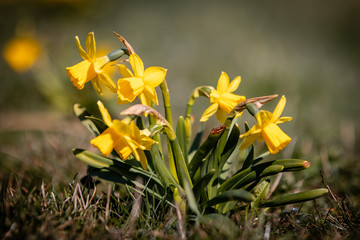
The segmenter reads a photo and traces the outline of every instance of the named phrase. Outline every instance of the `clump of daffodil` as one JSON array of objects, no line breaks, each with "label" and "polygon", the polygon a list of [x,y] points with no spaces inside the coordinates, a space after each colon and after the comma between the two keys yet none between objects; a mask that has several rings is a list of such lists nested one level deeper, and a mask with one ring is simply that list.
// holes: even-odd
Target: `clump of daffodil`
[{"label": "clump of daffodil", "polygon": [[84,87],[85,83],[91,81],[94,88],[99,94],[103,94],[102,93],[101,81],[108,88],[113,92],[117,91],[116,85],[111,79],[107,72],[102,69],[105,65],[111,61],[108,55],[98,58],[96,56],[96,47],[94,33],[90,32],[87,37],[86,42],[86,46],[87,52],[83,49],[80,43],[78,36],[75,37],[78,50],[80,55],[83,59],[85,60],[71,67],[66,68],[67,73],[71,79],[72,83],[80,90]]},{"label": "clump of daffodil", "polygon": [[30,69],[36,61],[41,53],[41,49],[40,45],[36,39],[29,37],[16,37],[7,42],[3,50],[3,55],[6,61],[15,71],[20,72],[24,72]]},{"label": "clump of daffodil", "polygon": [[123,78],[118,79],[118,88],[117,92],[118,96],[118,103],[123,104],[131,102],[138,96],[140,100],[143,105],[151,106],[151,101],[158,106],[158,100],[155,88],[163,82],[165,78],[167,70],[161,67],[150,67],[144,70],[144,65],[142,60],[136,53],[132,53],[129,58],[129,62],[132,68],[133,72],[126,66],[122,64],[118,65],[120,73]]},{"label": "clump of daffodil", "polygon": [[[246,97],[238,95],[232,93],[238,88],[241,81],[240,76],[237,76],[230,84],[228,75],[224,72],[222,72],[218,81],[217,88],[210,91],[210,103],[213,103],[205,111],[199,121],[203,122],[207,121],[216,111],[216,116],[220,123],[224,123],[227,115],[237,104],[246,100]],[[240,112],[237,117],[241,115]]]},{"label": "clump of daffodil", "polygon": [[133,121],[127,121],[130,119],[118,120],[112,120],[110,115],[108,111],[104,106],[102,102],[98,101],[98,106],[101,113],[104,121],[108,128],[98,136],[91,140],[91,144],[97,148],[106,158],[114,149],[124,161],[132,154],[141,164],[146,171],[147,167],[147,159],[145,155],[144,150],[150,150],[152,145],[155,141],[147,136],[145,130],[141,131],[135,124]]},{"label": "clump of daffodil", "polygon": [[277,125],[291,120],[292,120],[292,117],[280,117],[286,104],[286,100],[285,96],[282,96],[275,109],[273,113],[263,110],[260,111],[255,114],[255,117],[258,123],[252,127],[249,131],[244,134],[240,135],[240,138],[244,138],[244,139],[240,147],[240,150],[246,149],[248,147],[256,140],[260,141],[263,139],[268,147],[271,154],[275,154],[287,146],[292,139],[282,131]]}]

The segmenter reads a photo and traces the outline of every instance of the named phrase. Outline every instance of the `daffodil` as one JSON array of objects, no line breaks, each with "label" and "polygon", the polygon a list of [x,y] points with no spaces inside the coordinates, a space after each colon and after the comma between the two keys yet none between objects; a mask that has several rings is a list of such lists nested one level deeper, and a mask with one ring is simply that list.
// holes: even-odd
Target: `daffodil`
[{"label": "daffodil", "polygon": [[129,122],[125,120],[122,121],[118,120],[112,120],[110,115],[108,111],[100,101],[98,101],[98,105],[104,121],[108,128],[98,136],[91,140],[91,144],[98,149],[104,156],[108,156],[114,149],[119,155],[124,160],[128,159],[131,154],[139,161],[144,169],[147,169],[147,159],[145,155],[144,150],[150,150],[152,145],[155,141],[148,137],[145,130],[141,131],[135,124],[132,120],[129,124]]},{"label": "daffodil", "polygon": [[41,49],[40,45],[36,39],[29,37],[16,37],[7,42],[3,50],[3,55],[6,61],[15,71],[20,72],[24,72],[30,69],[36,61],[41,53]]},{"label": "daffodil", "polygon": [[[246,100],[246,97],[238,95],[232,93],[238,88],[241,81],[240,76],[237,76],[230,84],[228,75],[224,72],[222,72],[218,81],[217,88],[210,91],[210,103],[213,103],[205,111],[199,121],[203,122],[207,121],[216,111],[216,116],[220,123],[223,123],[225,120],[227,115],[237,104]],[[241,113],[236,116],[237,117],[241,115]]]},{"label": "daffodil", "polygon": [[158,105],[158,100],[155,88],[163,82],[165,78],[167,70],[161,67],[150,67],[144,70],[144,65],[140,57],[136,53],[132,53],[129,58],[129,62],[132,68],[133,72],[126,66],[122,64],[118,64],[120,73],[123,78],[118,79],[118,88],[117,92],[118,96],[118,103],[123,104],[131,102],[138,96],[140,100],[143,105],[151,106],[151,101]]},{"label": "daffodil", "polygon": [[255,117],[258,123],[252,127],[249,131],[239,137],[241,138],[245,138],[240,146],[240,150],[246,149],[248,147],[256,140],[260,141],[263,139],[268,147],[271,154],[275,154],[287,146],[292,139],[282,131],[277,125],[291,120],[292,120],[292,117],[280,117],[286,104],[286,100],[285,96],[282,96],[273,113],[263,110],[262,110],[255,114]]},{"label": "daffodil", "polygon": [[71,67],[66,68],[67,73],[70,78],[72,82],[79,90],[83,89],[85,83],[91,81],[94,88],[99,94],[103,94],[102,93],[101,81],[113,92],[116,92],[117,90],[116,84],[112,81],[109,75],[102,69],[105,65],[111,61],[108,55],[102,57],[96,58],[96,47],[94,33],[90,32],[87,37],[86,42],[86,48],[88,52],[85,52],[80,43],[78,36],[75,37],[78,50],[80,55],[83,59],[85,60]]}]

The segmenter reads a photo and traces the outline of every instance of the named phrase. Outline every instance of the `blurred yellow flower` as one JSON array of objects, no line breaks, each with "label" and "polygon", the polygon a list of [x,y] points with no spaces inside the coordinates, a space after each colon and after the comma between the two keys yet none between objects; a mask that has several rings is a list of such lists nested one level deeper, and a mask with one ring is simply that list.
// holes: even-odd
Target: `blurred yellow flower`
[{"label": "blurred yellow flower", "polygon": [[[216,91],[215,89],[211,90],[210,95],[210,101],[212,105],[206,109],[199,121],[203,122],[207,121],[216,111],[216,116],[220,123],[224,123],[227,115],[237,104],[246,100],[246,97],[233,94],[233,92],[238,88],[241,81],[240,76],[237,76],[229,85],[229,79],[228,75],[224,72],[222,72],[218,81],[217,87]],[[241,113],[236,116],[237,117],[241,115]]]},{"label": "blurred yellow flower", "polygon": [[255,140],[261,141],[263,139],[268,147],[271,154],[276,154],[281,150],[286,147],[291,140],[291,138],[282,131],[277,125],[291,120],[292,120],[292,117],[280,117],[286,104],[286,100],[285,96],[282,96],[273,113],[266,111],[262,110],[257,113],[255,117],[258,123],[252,127],[249,131],[239,137],[241,138],[245,138],[241,144],[240,149],[241,150],[248,148]]},{"label": "blurred yellow flower", "polygon": [[158,100],[155,88],[163,82],[165,78],[167,70],[161,67],[150,67],[144,70],[144,65],[141,59],[137,54],[134,53],[130,55],[129,60],[131,66],[133,70],[134,75],[128,67],[122,64],[118,64],[120,73],[123,78],[118,79],[118,99],[117,103],[122,104],[128,103],[133,101],[138,95],[140,100],[143,105],[151,106],[151,101],[158,105]]},{"label": "blurred yellow flower", "polygon": [[41,52],[41,48],[38,42],[34,38],[28,37],[16,37],[11,40],[5,44],[3,51],[3,55],[6,61],[15,71],[20,72],[25,72],[31,68],[38,58]]},{"label": "blurred yellow flower", "polygon": [[147,159],[145,155],[144,150],[150,150],[152,145],[155,141],[147,136],[145,131],[141,131],[135,124],[132,120],[131,122],[116,120],[112,120],[110,115],[108,111],[104,106],[102,102],[98,101],[98,106],[101,113],[104,121],[108,128],[98,136],[96,138],[92,139],[90,143],[100,151],[104,156],[108,156],[112,152],[113,148],[119,155],[122,159],[126,160],[132,153],[141,164],[144,169],[147,169]]},{"label": "blurred yellow flower", "polygon": [[96,59],[96,47],[94,33],[90,32],[87,37],[86,42],[86,48],[88,52],[85,52],[81,45],[78,36],[75,37],[78,50],[80,55],[83,59],[85,60],[71,67],[66,68],[67,73],[76,87],[81,90],[84,86],[86,82],[91,81],[94,88],[99,94],[103,94],[102,93],[101,81],[108,88],[113,92],[117,91],[116,85],[111,79],[107,72],[102,69],[110,60],[108,56],[104,56]]}]

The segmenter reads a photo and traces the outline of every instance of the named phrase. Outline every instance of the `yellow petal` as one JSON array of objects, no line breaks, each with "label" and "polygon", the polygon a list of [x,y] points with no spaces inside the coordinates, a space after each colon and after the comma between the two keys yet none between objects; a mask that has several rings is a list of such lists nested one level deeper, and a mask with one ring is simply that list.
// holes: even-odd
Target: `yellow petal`
[{"label": "yellow petal", "polygon": [[140,150],[137,150],[138,154],[140,159],[139,160],[143,169],[146,170],[147,170],[147,159],[145,154],[144,151]]},{"label": "yellow petal", "polygon": [[228,90],[227,88],[227,92],[231,93],[235,91],[239,86],[241,81],[241,77],[239,76],[237,76],[229,85]]},{"label": "yellow petal", "polygon": [[91,84],[92,83],[94,89],[101,95],[102,95],[102,90],[100,81],[99,76],[94,78],[91,80]]},{"label": "yellow petal", "polygon": [[106,64],[110,62],[110,60],[108,56],[105,56],[95,59],[95,72],[96,70],[99,74],[102,70],[103,71],[102,69]]},{"label": "yellow petal", "polygon": [[228,88],[229,84],[229,79],[228,75],[224,72],[222,72],[219,78],[217,86],[217,91],[221,94],[226,92]]},{"label": "yellow petal", "polygon": [[86,53],[82,47],[79,39],[77,35],[75,38],[77,47],[78,49],[79,55],[85,60],[90,60],[90,58],[87,53]]},{"label": "yellow petal", "polygon": [[267,124],[272,123],[272,119],[273,115],[272,113],[264,110],[260,110],[255,116],[256,119],[260,127],[265,127]]},{"label": "yellow petal", "polygon": [[123,78],[127,78],[132,77],[134,76],[130,69],[126,66],[122,64],[119,64],[118,67],[119,71]]},{"label": "yellow petal", "polygon": [[275,121],[275,124],[279,124],[290,121],[294,118],[291,117],[282,117],[278,119]]},{"label": "yellow petal", "polygon": [[94,32],[89,32],[87,36],[86,43],[86,47],[89,58],[95,60],[96,58],[96,46],[95,41]]},{"label": "yellow petal", "polygon": [[218,109],[216,113],[216,116],[220,123],[223,124],[225,122],[227,115],[227,114],[223,109],[219,108]]},{"label": "yellow petal", "polygon": [[223,93],[219,99],[218,98],[219,107],[226,111],[228,113],[239,103],[245,100],[245,97],[237,95],[230,93]]},{"label": "yellow petal", "polygon": [[[158,101],[157,94],[155,88],[147,86],[146,85],[143,91],[143,93],[146,97],[146,98],[151,100],[156,105],[158,105]],[[149,102],[147,99],[147,104]],[[146,106],[150,106],[152,105],[148,105]]]},{"label": "yellow petal", "polygon": [[73,85],[77,87],[78,89],[82,89],[84,86],[84,84],[97,76],[97,72],[95,70],[94,63],[91,61],[85,60],[71,67],[67,67],[66,70],[68,75],[73,83]]},{"label": "yellow petal", "polygon": [[251,135],[255,135],[261,133],[262,130],[260,126],[258,125],[260,124],[257,124],[255,125],[245,133],[241,135],[240,134],[240,138],[244,138],[249,136]]},{"label": "yellow petal", "polygon": [[130,78],[122,78],[118,80],[118,88],[117,92],[118,96],[118,101],[125,102],[132,102],[144,89],[144,84],[142,78],[132,77]]},{"label": "yellow petal", "polygon": [[[139,96],[139,98],[141,102],[141,104],[148,106],[151,106],[151,99],[147,97],[144,93],[141,93]],[[146,112],[145,117],[147,117],[147,113]]]},{"label": "yellow petal", "polygon": [[272,120],[273,121],[274,121],[280,117],[282,113],[286,103],[286,99],[284,95],[283,95],[279,101],[273,113]]},{"label": "yellow petal", "polygon": [[140,57],[135,53],[134,53],[130,55],[129,60],[129,61],[131,65],[135,76],[138,77],[142,77],[144,73],[144,65]]},{"label": "yellow petal", "polygon": [[111,117],[108,111],[100,100],[99,102],[98,100],[97,104],[103,119],[105,123],[108,127],[112,127],[113,125]]},{"label": "yellow petal", "polygon": [[154,88],[161,84],[164,80],[166,75],[167,70],[161,67],[148,67],[144,72],[143,78],[145,86],[146,85]]},{"label": "yellow petal", "polygon": [[277,125],[272,123],[265,127],[261,133],[261,135],[265,142],[271,154],[275,154],[284,148],[290,143],[291,139],[291,138],[282,131]]},{"label": "yellow petal", "polygon": [[116,151],[120,156],[123,160],[127,160],[132,153],[132,150],[126,145],[122,145],[120,144],[114,147],[114,148]]},{"label": "yellow petal", "polygon": [[200,122],[204,122],[208,120],[217,110],[218,109],[218,105],[219,104],[215,103],[211,105],[204,111],[204,112],[200,120]]},{"label": "yellow petal", "polygon": [[250,135],[245,138],[242,142],[240,146],[240,150],[244,150],[249,147],[254,143],[254,141],[258,139],[260,135],[258,134],[254,134],[256,135]]},{"label": "yellow petal", "polygon": [[116,85],[112,80],[108,74],[104,71],[102,71],[98,76],[101,82],[103,82],[105,86],[113,92],[116,93],[117,91],[117,87]]},{"label": "yellow petal", "polygon": [[94,147],[98,148],[101,153],[105,156],[107,157],[112,151],[114,147],[114,139],[117,137],[113,135],[115,134],[111,128],[108,128],[100,135],[90,141],[90,142]]}]

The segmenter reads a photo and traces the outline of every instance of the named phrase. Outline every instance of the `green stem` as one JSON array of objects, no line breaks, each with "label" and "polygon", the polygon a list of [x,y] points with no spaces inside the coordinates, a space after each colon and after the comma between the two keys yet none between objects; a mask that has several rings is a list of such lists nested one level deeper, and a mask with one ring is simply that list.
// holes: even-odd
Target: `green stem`
[{"label": "green stem", "polygon": [[177,174],[174,156],[172,149],[171,142],[170,144],[171,139],[176,139],[176,136],[173,130],[173,125],[171,109],[170,96],[169,91],[166,80],[165,80],[160,84],[160,88],[162,93],[164,106],[165,112],[165,117],[166,119],[170,125],[166,128],[166,132],[170,141],[168,139],[167,145],[169,150],[168,155],[169,153],[169,165],[170,171],[174,178],[179,182],[178,174]]},{"label": "green stem", "polygon": [[166,80],[165,80],[160,84],[160,88],[162,92],[164,105],[165,113],[165,117],[166,119],[169,123],[172,128],[173,126],[172,116],[171,109],[170,96],[169,91]]}]

